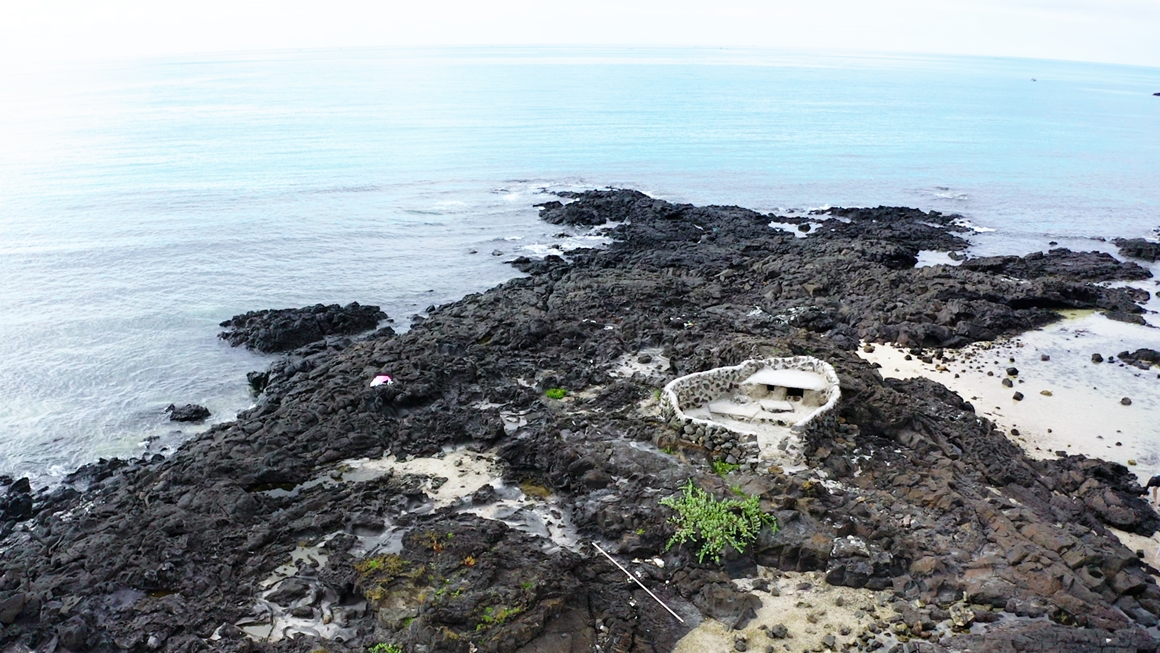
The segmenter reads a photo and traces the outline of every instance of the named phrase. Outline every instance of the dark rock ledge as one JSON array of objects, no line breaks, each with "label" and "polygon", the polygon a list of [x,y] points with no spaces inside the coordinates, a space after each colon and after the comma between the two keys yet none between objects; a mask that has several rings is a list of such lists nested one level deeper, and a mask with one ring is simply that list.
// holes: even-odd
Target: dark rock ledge
[{"label": "dark rock ledge", "polygon": [[[761,587],[748,594],[730,581],[767,569],[821,572],[826,583],[866,589],[903,615],[889,630],[912,651],[1156,651],[1160,593],[1150,568],[1109,534],[1108,526],[1150,535],[1160,522],[1127,470],[1120,465],[1076,457],[1034,462],[957,395],[928,380],[886,380],[852,352],[860,338],[920,347],[954,347],[1047,324],[1064,307],[1140,313],[1130,292],[1093,285],[1093,279],[1137,278],[1138,267],[1064,250],[955,267],[913,268],[919,249],[963,250],[952,216],[893,208],[835,210],[804,240],[768,227],[771,217],[740,208],[673,205],[629,190],[580,193],[542,210],[555,223],[593,225],[616,220],[610,249],[514,262],[527,276],[440,307],[406,333],[319,339],[279,360],[257,379],[264,390],[257,407],[188,441],[171,458],[103,461],[84,467],[51,492],[36,492],[20,481],[0,480],[0,651],[364,651],[380,642],[419,652],[668,652],[701,614],[739,625],[750,620]],[[611,377],[619,358],[655,348],[671,363],[667,378],[759,356],[809,354],[832,362],[842,382],[839,424],[807,443],[811,471],[713,474],[703,451],[664,452],[673,435],[648,406],[657,379]],[[435,455],[451,444],[496,453],[505,479],[549,500],[589,540],[601,541],[689,622],[683,626],[585,546],[574,551],[460,508],[484,509],[498,497],[485,488],[459,506],[434,509],[421,478],[396,474],[363,483],[303,483],[335,474],[338,461],[362,457]],[[718,565],[664,545],[672,531],[658,502],[690,479],[723,496],[733,485],[758,496],[783,527]],[[328,628],[272,644],[248,640],[237,624],[260,622],[273,609]],[[323,544],[327,555],[269,589],[259,585],[301,545]],[[359,538],[397,536],[396,552],[366,561]],[[244,335],[245,342],[287,342],[279,336]],[[570,390],[562,401],[543,398],[548,387]],[[878,635],[865,632],[857,647],[871,649]],[[631,563],[655,556],[665,565]],[[394,382],[369,385],[381,373]]]},{"label": "dark rock ledge", "polygon": [[228,329],[218,335],[232,346],[244,345],[248,348],[265,353],[284,352],[299,348],[332,335],[349,335],[369,330],[388,317],[376,306],[364,306],[353,302],[345,306],[320,304],[299,309],[287,309],[252,311],[222,322],[219,326]]}]

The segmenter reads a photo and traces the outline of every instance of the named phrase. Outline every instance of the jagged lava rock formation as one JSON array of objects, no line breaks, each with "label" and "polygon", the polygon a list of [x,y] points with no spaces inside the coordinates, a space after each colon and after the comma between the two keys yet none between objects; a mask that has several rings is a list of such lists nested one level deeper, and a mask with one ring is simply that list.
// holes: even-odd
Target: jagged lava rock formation
[{"label": "jagged lava rock formation", "polygon": [[[805,239],[769,226],[772,217],[737,207],[674,205],[630,190],[569,194],[543,206],[542,217],[557,224],[593,226],[615,221],[610,248],[513,262],[526,276],[437,308],[405,334],[328,338],[289,353],[266,370],[257,407],[196,436],[169,458],[103,461],[83,468],[54,490],[37,492],[9,479],[0,536],[0,650],[253,651],[364,651],[378,642],[417,652],[666,652],[704,616],[747,629],[774,573],[813,570],[830,584],[860,589],[901,616],[827,641],[847,650],[874,650],[888,635],[898,651],[1156,651],[1160,593],[1149,567],[1107,531],[1109,526],[1150,535],[1160,522],[1126,467],[1079,457],[1034,462],[961,398],[931,380],[886,380],[852,351],[861,338],[921,347],[953,347],[1046,324],[1065,306],[1139,314],[1133,292],[1093,285],[1090,279],[1138,278],[1138,267],[1060,251],[991,264],[913,268],[919,250],[959,251],[967,247],[952,216],[890,208],[835,210]],[[807,355],[833,365],[842,389],[831,426],[803,437],[804,470],[742,469],[720,478],[710,467],[717,453],[683,443],[664,418],[652,392],[680,375],[761,359]],[[673,530],[660,503],[690,479],[721,497],[736,489],[757,496],[782,526],[716,565],[684,547],[665,549]],[[406,473],[409,457],[433,466],[455,446],[492,461],[505,482],[457,497],[458,473]],[[583,543],[599,541],[686,620],[683,625]],[[358,477],[356,458],[395,464],[390,474]],[[568,389],[563,400],[544,397],[548,388]],[[370,386],[383,373],[393,382]]]}]

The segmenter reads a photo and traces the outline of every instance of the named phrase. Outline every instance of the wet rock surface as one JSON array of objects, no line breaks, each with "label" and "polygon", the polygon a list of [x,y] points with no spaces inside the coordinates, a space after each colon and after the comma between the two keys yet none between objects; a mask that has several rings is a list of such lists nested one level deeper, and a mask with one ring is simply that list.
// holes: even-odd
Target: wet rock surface
[{"label": "wet rock surface", "polygon": [[1149,241],[1142,238],[1135,238],[1129,239],[1117,238],[1112,241],[1117,247],[1121,255],[1128,257],[1152,262],[1160,260],[1160,243]]},{"label": "wet rock surface", "polygon": [[243,346],[264,353],[286,352],[323,339],[332,335],[350,335],[373,329],[380,321],[388,317],[376,306],[363,306],[354,301],[346,306],[320,304],[303,308],[253,311],[232,317],[219,325],[227,330],[218,335],[232,346]]},{"label": "wet rock surface", "polygon": [[211,414],[209,410],[203,406],[191,404],[187,404],[179,407],[171,403],[165,410],[169,417],[170,421],[185,422],[201,422],[208,418]]},{"label": "wet rock surface", "polygon": [[[1034,462],[959,396],[932,381],[884,379],[853,351],[860,339],[944,348],[1018,332],[1057,319],[1052,309],[1071,307],[1139,312],[1128,293],[1091,284],[1091,279],[1134,278],[1135,268],[1106,261],[1040,267],[1033,277],[1016,277],[1020,265],[913,268],[918,250],[966,248],[953,217],[907,209],[834,209],[805,239],[768,227],[772,217],[737,207],[676,206],[629,190],[573,194],[542,207],[545,219],[561,224],[613,224],[611,248],[514,262],[527,276],[434,309],[405,334],[313,337],[250,380],[260,393],[255,408],[195,436],[169,458],[100,461],[79,470],[55,489],[36,491],[8,478],[0,514],[0,650],[255,651],[363,651],[381,642],[412,652],[668,651],[705,617],[751,631],[766,573],[809,572],[822,581],[912,608],[897,621],[851,635],[863,651],[896,644],[923,651],[1156,651],[1160,591],[1144,563],[1109,532],[1108,526],[1151,535],[1158,519],[1123,466],[1080,457]],[[807,354],[831,362],[842,382],[837,424],[806,441],[807,470],[741,469],[718,476],[703,450],[678,448],[653,394],[664,379],[754,358]],[[782,526],[717,564],[684,546],[665,550],[673,529],[659,500],[675,495],[688,479],[717,496],[755,495]],[[503,481],[446,500],[434,496],[462,483],[459,473],[408,474],[405,460],[439,458],[451,447],[493,456]],[[311,311],[265,320],[263,311],[232,321],[239,344],[283,348],[302,339],[263,324],[310,322]],[[590,547],[597,542],[686,620],[683,625]],[[386,458],[399,463],[380,477],[356,477],[349,460]],[[646,376],[622,371],[647,350],[667,363]],[[763,651],[748,635],[728,645]],[[561,400],[543,396],[552,387],[568,390]],[[770,622],[765,631],[784,638],[786,629]],[[369,385],[377,375],[390,375],[392,384]]]}]

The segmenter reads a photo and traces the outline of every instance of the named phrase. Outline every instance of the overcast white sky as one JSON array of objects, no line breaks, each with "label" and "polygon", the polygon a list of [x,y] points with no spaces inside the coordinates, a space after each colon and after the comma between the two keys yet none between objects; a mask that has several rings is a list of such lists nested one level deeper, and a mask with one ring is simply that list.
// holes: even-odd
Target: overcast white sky
[{"label": "overcast white sky", "polygon": [[0,66],[35,61],[294,48],[429,45],[674,45],[751,47],[819,47],[870,51],[942,53],[1096,61],[1160,67],[1160,0],[584,0],[569,3],[528,0],[326,0],[3,0],[0,4]]}]

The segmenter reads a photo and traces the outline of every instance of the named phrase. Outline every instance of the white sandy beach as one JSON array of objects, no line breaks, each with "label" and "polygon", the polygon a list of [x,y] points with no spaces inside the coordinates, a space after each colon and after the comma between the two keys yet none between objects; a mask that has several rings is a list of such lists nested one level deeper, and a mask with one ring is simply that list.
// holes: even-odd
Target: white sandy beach
[{"label": "white sandy beach", "polygon": [[[1160,471],[1160,369],[1143,370],[1117,361],[1092,363],[1092,354],[1099,353],[1107,359],[1124,350],[1160,346],[1160,330],[1111,321],[1099,314],[1074,315],[1056,324],[1009,339],[988,343],[980,343],[958,351],[946,350],[944,360],[934,359],[929,364],[903,349],[887,345],[873,345],[873,352],[859,351],[864,358],[880,365],[883,377],[911,378],[920,376],[936,380],[971,402],[979,413],[997,424],[1033,456],[1042,458],[1054,456],[1056,451],[1099,457],[1128,465],[1143,482]],[[1008,375],[1008,368],[1017,369],[1017,375]],[[1016,392],[1023,394],[1022,400],[1013,399]],[[1004,378],[1011,380],[1011,388],[1003,384]],[[1120,403],[1127,396],[1132,405]]]}]

